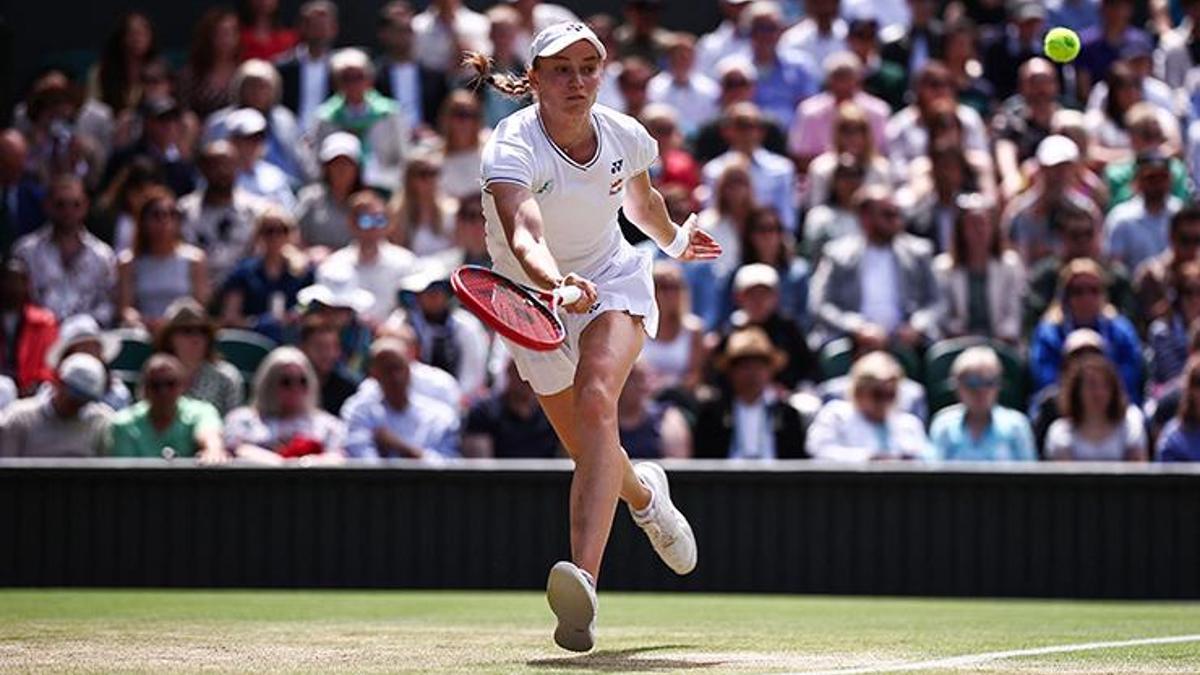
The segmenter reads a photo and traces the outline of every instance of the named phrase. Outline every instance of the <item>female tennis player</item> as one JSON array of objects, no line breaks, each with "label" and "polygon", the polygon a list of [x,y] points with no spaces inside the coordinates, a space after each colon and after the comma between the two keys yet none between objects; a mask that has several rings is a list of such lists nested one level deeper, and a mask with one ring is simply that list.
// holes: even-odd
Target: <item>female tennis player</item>
[{"label": "female tennis player", "polygon": [[657,464],[633,465],[619,443],[617,400],[647,333],[655,333],[658,319],[651,273],[651,255],[634,249],[622,238],[617,219],[618,207],[669,255],[685,261],[718,258],[721,247],[690,220],[681,227],[672,222],[659,192],[652,187],[647,171],[658,155],[656,142],[635,119],[595,103],[607,51],[595,34],[582,23],[564,22],[546,28],[532,40],[530,67],[524,75],[493,74],[487,57],[469,53],[465,62],[476,69],[479,81],[515,98],[533,93],[536,103],[502,119],[485,145],[482,166],[488,249],[497,272],[536,289],[578,286],[583,297],[565,308],[566,341],[552,352],[531,351],[506,340],[521,377],[530,383],[555,430],[575,462],[570,501],[571,562],[558,562],[550,572],[547,589],[549,603],[558,620],[555,643],[573,652],[592,649],[597,605],[595,586],[619,497],[624,500],[663,561],[678,574],[687,574],[696,566],[696,544],[689,523],[671,502],[666,474]]}]

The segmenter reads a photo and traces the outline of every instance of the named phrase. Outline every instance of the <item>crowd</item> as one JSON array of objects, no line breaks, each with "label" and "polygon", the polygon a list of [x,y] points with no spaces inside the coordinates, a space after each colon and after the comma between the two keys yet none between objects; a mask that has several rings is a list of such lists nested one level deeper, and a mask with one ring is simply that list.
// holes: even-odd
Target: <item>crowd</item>
[{"label": "crowd", "polygon": [[[171,60],[148,17],[135,11],[118,19],[86,73],[48,67],[27,85],[0,145],[0,456],[196,457],[205,462],[332,463],[346,459],[562,456],[556,436],[497,338],[454,301],[447,278],[458,264],[489,264],[479,178],[481,148],[496,121],[530,102],[471,87],[459,57],[465,49],[489,54],[499,71],[524,69],[531,34],[556,21],[584,20],[608,48],[599,102],[639,118],[660,145],[651,174],[677,223],[693,212],[726,250],[720,261],[683,266],[661,259],[653,270],[661,320],[620,397],[621,442],[632,457],[968,460],[1196,460],[1200,454],[1200,206],[1194,199],[1200,156],[1200,0],[720,0],[721,25],[699,37],[661,25],[664,0],[624,0],[621,16],[578,17],[564,7],[534,0],[509,0],[478,14],[455,0],[434,0],[424,9],[396,0],[380,8],[374,44],[345,46],[333,1],[309,0],[292,26],[280,21],[277,0],[243,0],[237,8],[213,7],[198,18],[187,58]],[[229,329],[255,332],[275,347],[248,373],[225,359],[220,336]],[[1081,33],[1082,54],[1065,67],[1041,57],[1043,32],[1060,24]],[[139,339],[148,347],[137,378],[120,377],[115,363]]]}]

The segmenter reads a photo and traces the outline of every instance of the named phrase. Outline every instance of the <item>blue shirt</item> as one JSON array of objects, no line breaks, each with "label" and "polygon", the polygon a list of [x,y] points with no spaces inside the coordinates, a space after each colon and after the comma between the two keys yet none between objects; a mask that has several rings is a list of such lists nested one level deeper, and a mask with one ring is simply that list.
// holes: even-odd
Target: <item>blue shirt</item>
[{"label": "blue shirt", "polygon": [[1091,328],[1100,334],[1105,343],[1105,354],[1115,365],[1131,401],[1139,405],[1143,399],[1142,382],[1143,360],[1140,341],[1132,324],[1123,316],[1118,315],[1112,317],[1102,316],[1091,326],[1078,325],[1069,319],[1062,323],[1040,322],[1035,329],[1030,344],[1030,369],[1033,379],[1035,393],[1058,380],[1062,362],[1062,348],[1068,334],[1076,328]]},{"label": "blue shirt", "polygon": [[363,387],[342,406],[341,416],[347,427],[346,455],[354,458],[377,459],[382,456],[374,440],[374,430],[382,427],[412,446],[446,457],[457,457],[459,453],[459,417],[449,406],[420,394],[410,393],[408,405],[404,410],[392,409],[385,401],[380,387]]},{"label": "blue shirt", "polygon": [[1148,211],[1143,197],[1139,195],[1115,206],[1109,214],[1106,221],[1107,246],[1109,255],[1123,262],[1129,270],[1136,270],[1142,262],[1165,251],[1169,245],[1169,220],[1182,206],[1182,202],[1174,196],[1169,196],[1160,212],[1153,214]]},{"label": "blue shirt", "polygon": [[777,122],[785,129],[790,128],[798,105],[801,101],[815,93],[817,88],[812,74],[816,68],[801,60],[794,52],[786,55],[781,53],[773,66],[755,65],[758,70],[758,77],[753,101],[761,108],[763,114]]},{"label": "blue shirt", "polygon": [[932,423],[930,435],[940,460],[978,461],[1032,461],[1036,459],[1033,435],[1027,418],[1020,412],[999,406],[992,407],[991,421],[982,436],[976,439],[966,425],[965,420],[966,407],[961,404],[956,404],[937,413]]},{"label": "blue shirt", "polygon": [[1119,58],[1121,49],[1125,45],[1135,43],[1142,44],[1151,49],[1153,45],[1145,32],[1131,26],[1126,28],[1123,36],[1115,43],[1109,43],[1105,38],[1102,28],[1098,25],[1081,32],[1080,36],[1081,44],[1081,51],[1075,66],[1080,70],[1091,73],[1093,83],[1104,80],[1112,64]]},{"label": "blue shirt", "polygon": [[242,315],[249,317],[255,317],[270,311],[271,296],[277,293],[282,293],[285,300],[285,310],[291,310],[296,306],[298,291],[314,283],[313,271],[309,269],[301,276],[294,275],[286,263],[282,273],[278,278],[272,279],[267,276],[263,257],[257,256],[241,261],[225,283],[224,292],[239,291],[243,294],[242,307]]},{"label": "blue shirt", "polygon": [[1048,15],[1046,26],[1063,26],[1071,29],[1079,33],[1099,25],[1099,0],[1048,0],[1046,4]]},{"label": "blue shirt", "polygon": [[1158,461],[1165,462],[1191,462],[1200,461],[1200,429],[1194,426],[1184,427],[1177,418],[1173,418],[1166,426],[1158,443],[1156,456]]}]

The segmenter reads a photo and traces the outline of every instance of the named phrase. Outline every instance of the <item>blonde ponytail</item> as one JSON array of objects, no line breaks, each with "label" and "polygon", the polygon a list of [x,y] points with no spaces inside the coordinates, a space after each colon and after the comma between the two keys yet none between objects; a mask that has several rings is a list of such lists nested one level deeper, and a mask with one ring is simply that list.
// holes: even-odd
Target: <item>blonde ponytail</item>
[{"label": "blonde ponytail", "polygon": [[523,99],[531,95],[533,91],[528,75],[502,74],[492,73],[493,61],[485,55],[477,52],[465,52],[461,63],[463,67],[473,69],[475,74],[470,83],[471,88],[476,89],[485,84],[489,85],[507,97],[514,99]]}]

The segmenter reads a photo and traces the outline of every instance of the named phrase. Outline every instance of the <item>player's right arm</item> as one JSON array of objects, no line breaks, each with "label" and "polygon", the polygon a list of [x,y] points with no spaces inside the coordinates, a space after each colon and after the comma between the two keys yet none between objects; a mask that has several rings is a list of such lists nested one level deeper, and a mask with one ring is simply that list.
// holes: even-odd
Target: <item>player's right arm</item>
[{"label": "player's right arm", "polygon": [[486,187],[492,196],[508,245],[527,276],[537,286],[544,289],[551,289],[563,285],[575,285],[583,291],[583,297],[572,305],[566,307],[569,311],[578,312],[587,311],[596,301],[596,287],[590,282],[574,274],[563,275],[545,242],[542,215],[539,207],[528,187],[516,183],[492,182]]}]

